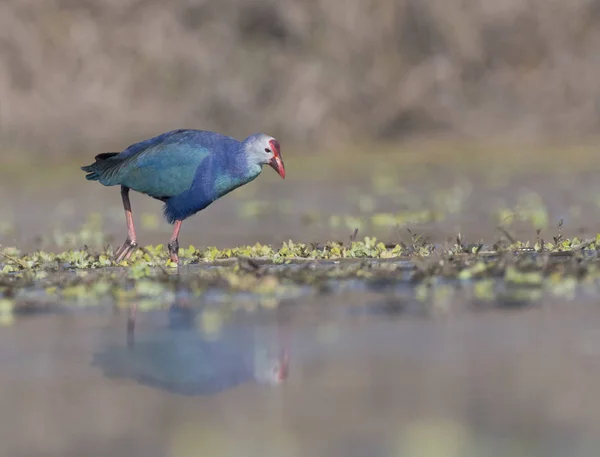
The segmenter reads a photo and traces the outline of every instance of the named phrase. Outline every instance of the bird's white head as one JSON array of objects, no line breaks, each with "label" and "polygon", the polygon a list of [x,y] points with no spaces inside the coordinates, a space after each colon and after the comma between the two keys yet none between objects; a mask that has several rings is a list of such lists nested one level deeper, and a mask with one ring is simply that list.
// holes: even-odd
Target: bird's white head
[{"label": "bird's white head", "polygon": [[263,165],[267,164],[273,168],[282,178],[285,178],[285,169],[281,154],[280,143],[274,138],[265,134],[259,133],[247,137],[243,142],[246,154],[253,162],[262,166]]}]

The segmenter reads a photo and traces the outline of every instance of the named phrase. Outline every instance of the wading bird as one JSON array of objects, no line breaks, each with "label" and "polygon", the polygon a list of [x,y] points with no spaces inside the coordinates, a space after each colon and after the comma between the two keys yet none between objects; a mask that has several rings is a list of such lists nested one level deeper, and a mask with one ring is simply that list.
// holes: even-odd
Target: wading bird
[{"label": "wading bird", "polygon": [[190,129],[180,129],[171,131],[132,145],[120,153],[112,152],[98,154],[93,164],[80,168],[87,173],[86,179],[96,181],[106,186],[121,186],[121,193],[127,226],[127,239],[115,254],[117,262],[128,259],[137,246],[137,240],[129,197],[130,189],[164,202],[164,217],[174,228],[168,244],[171,261],[178,262],[178,239],[182,221],[205,208],[216,200],[237,188],[253,180],[261,173],[263,165],[269,164],[281,177],[285,179],[285,170],[278,141],[272,137],[261,133],[254,134],[241,141],[214,132]]}]

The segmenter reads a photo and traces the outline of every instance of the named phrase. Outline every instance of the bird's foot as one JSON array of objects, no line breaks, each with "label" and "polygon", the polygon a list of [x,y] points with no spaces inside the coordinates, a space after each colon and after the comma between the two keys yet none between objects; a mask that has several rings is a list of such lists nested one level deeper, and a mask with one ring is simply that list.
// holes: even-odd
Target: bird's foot
[{"label": "bird's foot", "polygon": [[115,261],[118,263],[129,258],[138,246],[137,242],[136,240],[132,240],[128,237],[121,247],[116,251],[115,256]]},{"label": "bird's foot", "polygon": [[179,248],[178,240],[175,240],[168,243],[168,249],[171,261],[178,264],[179,262],[178,254]]}]

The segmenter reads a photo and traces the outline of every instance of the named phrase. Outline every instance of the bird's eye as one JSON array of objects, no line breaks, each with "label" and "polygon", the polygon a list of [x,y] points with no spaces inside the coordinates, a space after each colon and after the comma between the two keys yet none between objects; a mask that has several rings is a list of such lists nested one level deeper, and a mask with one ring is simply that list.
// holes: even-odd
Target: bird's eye
[{"label": "bird's eye", "polygon": [[269,153],[272,151],[268,148],[265,148],[265,152]]}]

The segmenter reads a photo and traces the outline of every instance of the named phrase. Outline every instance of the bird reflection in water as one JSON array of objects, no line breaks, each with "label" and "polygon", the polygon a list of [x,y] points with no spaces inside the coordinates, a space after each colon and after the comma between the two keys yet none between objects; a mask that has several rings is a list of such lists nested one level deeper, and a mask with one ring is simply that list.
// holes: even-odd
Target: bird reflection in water
[{"label": "bird reflection in water", "polygon": [[101,368],[107,377],[133,379],[142,384],[185,395],[213,395],[248,382],[274,386],[281,384],[289,375],[289,358],[285,334],[281,326],[277,324],[270,325],[247,322],[232,325],[225,323],[216,336],[209,337],[202,334],[197,325],[197,311],[188,306],[185,300],[178,299],[168,310],[168,326],[136,335],[136,324],[135,307],[130,310],[127,326],[127,344],[110,347],[94,356],[93,364]]}]

